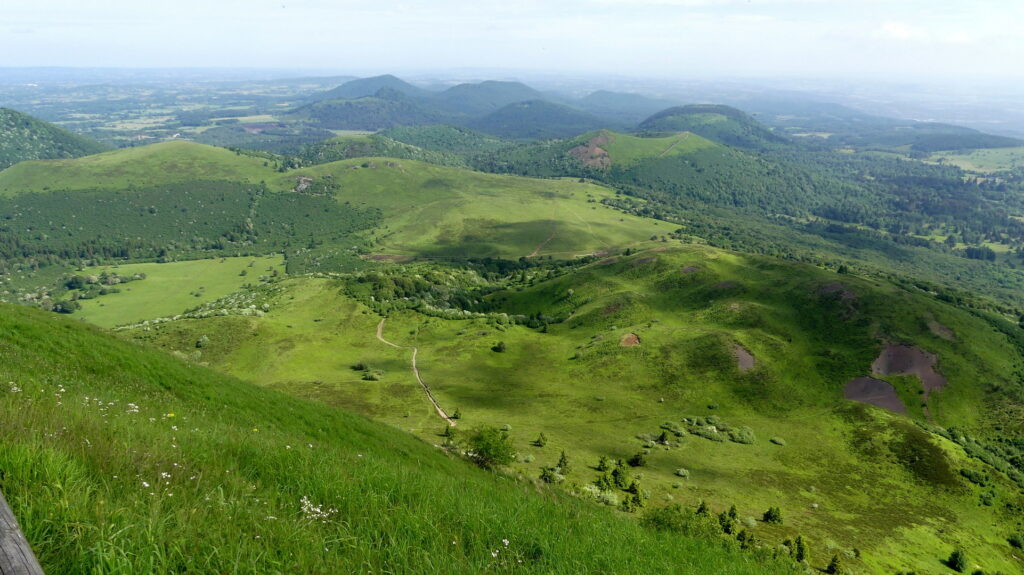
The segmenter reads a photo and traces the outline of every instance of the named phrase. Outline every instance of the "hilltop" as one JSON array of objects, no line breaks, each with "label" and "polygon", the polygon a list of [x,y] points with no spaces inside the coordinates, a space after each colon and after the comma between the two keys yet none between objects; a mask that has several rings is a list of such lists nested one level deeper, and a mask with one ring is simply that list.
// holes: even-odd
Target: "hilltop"
[{"label": "hilltop", "polygon": [[0,108],[0,170],[23,161],[31,160],[79,157],[104,151],[106,147],[101,144],[9,108]]},{"label": "hilltop", "polygon": [[669,108],[651,116],[639,124],[637,130],[645,132],[670,132],[689,131],[722,144],[743,148],[761,148],[784,143],[785,139],[777,135],[745,113],[732,107],[720,105],[691,105]]},{"label": "hilltop", "polygon": [[351,80],[333,89],[317,93],[307,99],[311,102],[330,100],[354,100],[371,96],[383,90],[390,90],[414,98],[427,97],[428,92],[392,75],[388,74],[379,76]]}]

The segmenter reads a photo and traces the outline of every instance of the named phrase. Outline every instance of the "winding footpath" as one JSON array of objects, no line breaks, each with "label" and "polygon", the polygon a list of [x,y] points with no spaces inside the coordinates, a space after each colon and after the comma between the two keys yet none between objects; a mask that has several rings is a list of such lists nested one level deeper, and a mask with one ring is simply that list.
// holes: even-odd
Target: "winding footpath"
[{"label": "winding footpath", "polygon": [[417,360],[418,348],[415,346],[400,346],[383,338],[383,330],[386,318],[382,318],[377,327],[376,334],[377,339],[385,344],[398,349],[412,349],[411,364],[412,370],[416,379],[424,390],[428,399],[433,405],[439,416],[447,422],[449,426],[453,427],[457,425],[455,420],[451,418],[441,406],[433,395],[429,387],[422,379],[417,366]]}]

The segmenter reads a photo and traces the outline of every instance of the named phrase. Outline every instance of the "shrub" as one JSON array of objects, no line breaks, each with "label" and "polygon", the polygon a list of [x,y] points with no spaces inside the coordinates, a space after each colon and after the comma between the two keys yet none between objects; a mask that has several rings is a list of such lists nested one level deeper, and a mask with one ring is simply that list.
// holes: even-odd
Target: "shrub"
[{"label": "shrub", "polygon": [[637,453],[630,457],[627,463],[632,467],[641,467],[646,465],[646,458],[643,452]]},{"label": "shrub", "polygon": [[687,478],[690,476],[690,472],[687,469],[683,468],[679,468],[675,470],[675,475],[682,478]]},{"label": "shrub", "polygon": [[806,541],[802,535],[798,535],[794,546],[793,553],[794,559],[798,562],[802,562],[809,561],[809,550]]},{"label": "shrub", "polygon": [[781,511],[779,507],[770,507],[763,513],[763,522],[771,524],[782,524],[783,522]]},{"label": "shrub", "polygon": [[596,467],[597,471],[604,472],[610,470],[610,465],[609,461],[607,457],[602,455],[599,459],[599,461]]},{"label": "shrub", "polygon": [[511,425],[509,424],[505,424],[501,426],[501,430],[506,432],[511,431]]},{"label": "shrub", "polygon": [[752,429],[748,427],[742,427],[737,430],[730,431],[729,436],[731,441],[742,444],[752,444],[756,441],[754,433]]},{"label": "shrub", "polygon": [[466,441],[467,457],[481,468],[492,469],[496,467],[511,464],[515,459],[515,451],[508,434],[494,427],[482,427],[473,430]]},{"label": "shrub", "polygon": [[535,457],[531,454],[529,454],[524,457],[523,457],[522,461],[525,463],[532,463],[535,459]]},{"label": "shrub", "polygon": [[843,571],[839,555],[835,554],[832,558],[825,570],[826,573],[832,575],[840,575]]},{"label": "shrub", "polygon": [[547,441],[545,434],[541,432],[538,437],[533,443],[536,447],[543,447],[546,445]]},{"label": "shrub", "polygon": [[1013,547],[1019,549],[1024,549],[1024,533],[1015,533],[1010,535],[1007,539],[1008,543]]},{"label": "shrub", "polygon": [[546,483],[555,483],[553,484],[561,483],[565,480],[564,476],[559,471],[557,467],[542,467],[540,479]]},{"label": "shrub", "polygon": [[493,346],[491,348],[492,351],[500,353],[506,351],[506,346],[505,342],[502,341],[497,343]]},{"label": "shrub", "polygon": [[556,466],[559,470],[561,474],[565,475],[570,473],[571,469],[570,464],[564,450],[563,450]]},{"label": "shrub", "polygon": [[958,549],[952,552],[946,562],[947,566],[957,572],[963,572],[967,566],[967,562],[965,553],[962,550]]},{"label": "shrub", "polygon": [[783,438],[779,437],[774,437],[770,439],[770,442],[776,445],[781,446],[785,446],[786,442]]}]

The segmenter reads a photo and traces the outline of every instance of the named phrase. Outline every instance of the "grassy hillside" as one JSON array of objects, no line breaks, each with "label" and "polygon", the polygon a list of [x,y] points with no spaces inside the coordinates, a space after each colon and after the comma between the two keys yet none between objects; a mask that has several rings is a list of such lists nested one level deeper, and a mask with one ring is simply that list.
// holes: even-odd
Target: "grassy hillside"
[{"label": "grassy hillside", "polygon": [[[374,134],[338,137],[304,146],[295,153],[302,165],[319,164],[348,159],[363,157],[386,157],[400,159],[411,159],[441,165],[466,167],[466,163],[459,155],[421,148],[413,144],[404,143],[392,138],[389,130],[388,134]],[[401,131],[408,128],[396,128]]]},{"label": "grassy hillside", "polygon": [[394,140],[427,150],[458,155],[468,157],[509,148],[513,143],[496,137],[490,136],[461,127],[445,125],[413,126],[397,127],[386,131],[382,134]]},{"label": "grassy hillside", "polygon": [[237,154],[225,149],[187,142],[169,142],[134,148],[129,148],[75,159],[26,162],[0,172],[0,196],[11,196],[27,192],[54,190],[104,189],[124,189],[202,180],[224,180],[236,182],[258,183],[268,171],[262,159]]},{"label": "grassy hillside", "polygon": [[0,315],[0,332],[5,343],[0,352],[0,429],[5,440],[0,445],[0,485],[46,571],[56,573],[223,573],[337,573],[358,571],[435,573],[524,572],[666,572],[677,568],[716,573],[787,573],[787,569],[740,553],[722,542],[697,540],[675,533],[647,531],[638,524],[573,498],[535,493],[532,486],[477,469],[399,431],[335,409],[244,384],[41,312],[7,306]]},{"label": "grassy hillside", "polygon": [[695,133],[713,141],[730,146],[759,149],[784,143],[785,139],[775,134],[769,129],[739,110],[727,106],[715,105],[691,105],[670,108],[653,115],[639,124],[638,130],[646,132],[672,132],[687,131]]},{"label": "grassy hillside", "polygon": [[382,212],[383,222],[372,233],[372,257],[398,256],[439,258],[552,256],[565,257],[624,246],[670,230],[659,222],[622,214],[597,202],[613,194],[607,188],[570,181],[543,181],[518,177],[493,175],[426,164],[409,160],[369,159],[364,158],[299,169],[267,181],[281,189],[289,189],[298,178],[310,178],[312,182],[331,186],[338,202],[361,209],[373,208]]},{"label": "grassy hillside", "polygon": [[[255,295],[270,308],[264,317],[222,317],[165,324],[133,336],[188,354],[201,334],[210,337],[198,360],[247,380],[356,410],[435,441],[443,426],[409,372],[409,355],[375,340],[380,318],[369,309],[390,310],[382,336],[399,345],[418,347],[418,369],[442,407],[461,414],[459,426],[509,425],[520,453],[531,455],[514,466],[527,476],[538,476],[565,451],[571,464],[564,485],[588,485],[602,477],[594,468],[601,457],[624,460],[644,452],[646,464],[630,471],[650,494],[649,507],[706,500],[716,513],[736,504],[741,526],[772,546],[802,534],[811,542],[811,565],[821,569],[837,553],[854,572],[935,571],[954,548],[964,548],[975,564],[989,571],[1015,572],[1021,567],[1006,539],[1023,528],[1018,511],[1024,500],[1011,450],[1020,448],[1023,394],[1014,374],[1024,360],[997,318],[986,319],[889,285],[805,266],[700,247],[656,248],[627,256],[609,256],[584,267],[514,270],[498,292],[461,271],[416,267],[335,280],[290,280]],[[947,386],[926,396],[917,377],[873,373],[872,365],[888,344],[915,346],[935,355]],[[889,383],[910,418],[844,399],[847,381],[871,375]],[[428,310],[463,301],[470,312],[495,314],[456,321]],[[781,526],[760,521],[764,510],[778,505],[785,519]],[[419,279],[397,293],[398,277]],[[538,326],[510,325],[512,315]],[[533,442],[542,432],[548,440],[543,448]],[[407,310],[417,304],[428,316]]]},{"label": "grassy hillside", "polygon": [[79,157],[104,151],[106,147],[94,141],[8,108],[0,108],[0,171],[19,162],[30,160]]}]

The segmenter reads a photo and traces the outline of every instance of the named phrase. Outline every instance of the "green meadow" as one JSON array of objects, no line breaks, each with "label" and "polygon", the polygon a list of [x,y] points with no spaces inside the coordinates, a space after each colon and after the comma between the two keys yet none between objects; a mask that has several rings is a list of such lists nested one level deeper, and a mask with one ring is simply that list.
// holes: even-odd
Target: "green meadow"
[{"label": "green meadow", "polygon": [[[1008,384],[1020,353],[984,320],[931,299],[884,284],[799,265],[694,246],[666,249],[659,246],[627,257],[613,256],[545,281],[540,275],[487,296],[499,315],[452,321],[407,310],[388,314],[383,337],[401,346],[417,346],[420,374],[448,413],[460,412],[457,430],[483,425],[508,427],[520,456],[512,471],[534,479],[564,451],[573,465],[563,485],[580,494],[601,475],[594,469],[602,455],[614,461],[645,452],[647,464],[630,470],[649,494],[648,506],[707,503],[717,512],[736,504],[740,518],[759,539],[773,545],[801,534],[811,542],[813,565],[820,568],[838,553],[852,569],[885,573],[908,568],[929,572],[956,546],[964,547],[983,569],[1011,572],[1018,566],[1005,539],[1020,519],[1010,511],[1021,502],[1020,489],[997,473],[984,489],[961,478],[961,469],[984,470],[958,446],[919,427],[910,419],[843,399],[844,382],[865,375],[886,341],[917,345],[937,355],[949,386],[928,399],[929,422],[920,406],[911,406],[923,423],[954,424],[978,437],[1021,424],[1011,398],[991,390]],[[288,279],[265,292],[269,310],[264,317],[222,317],[174,322],[132,332],[130,337],[176,351],[244,380],[368,415],[436,443],[446,424],[437,417],[409,370],[411,350],[388,347],[374,337],[381,317],[347,294],[346,279]],[[540,330],[506,323],[500,313],[532,315],[539,311],[559,320]],[[890,376],[904,398],[914,399],[917,378]],[[741,372],[733,351],[739,344],[755,357],[754,369]],[[786,519],[781,526],[760,521],[763,511],[779,505]],[[732,434],[749,427],[753,443],[733,441]],[[987,490],[994,492],[994,506],[979,503]],[[210,339],[197,356],[194,344],[202,335]],[[543,433],[549,441],[541,448],[533,442]],[[632,333],[640,345],[622,346]]]},{"label": "green meadow", "polygon": [[691,530],[650,529],[584,501],[502,474],[481,470],[407,434],[358,415],[255,386],[120,340],[89,326],[37,310],[4,305],[0,319],[0,463],[0,487],[47,573],[411,573],[554,573],[709,572],[740,575],[796,573],[791,563],[740,551],[734,542],[702,535],[702,523],[685,514],[675,525]]},{"label": "green meadow", "polygon": [[1024,166],[1024,147],[1010,147],[1008,148],[997,148],[979,149],[962,152],[956,151],[936,153],[929,157],[929,161],[942,162],[954,165],[968,171],[985,173],[1011,170]]},{"label": "green meadow", "polygon": [[103,327],[111,327],[156,318],[178,315],[189,309],[221,298],[237,291],[247,284],[258,284],[261,278],[284,273],[283,258],[279,255],[259,257],[239,257],[164,263],[122,264],[116,266],[88,267],[77,273],[81,275],[99,275],[105,273],[129,277],[143,273],[146,278],[119,285],[119,292],[80,301],[82,308],[74,316]]}]

